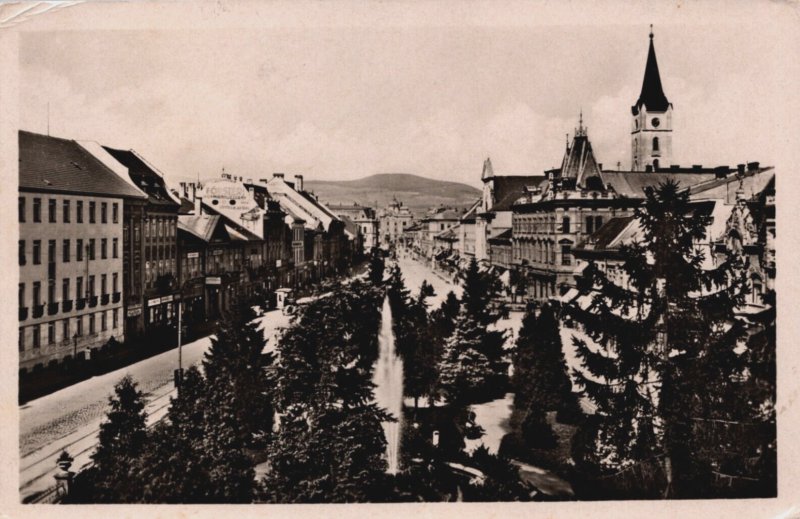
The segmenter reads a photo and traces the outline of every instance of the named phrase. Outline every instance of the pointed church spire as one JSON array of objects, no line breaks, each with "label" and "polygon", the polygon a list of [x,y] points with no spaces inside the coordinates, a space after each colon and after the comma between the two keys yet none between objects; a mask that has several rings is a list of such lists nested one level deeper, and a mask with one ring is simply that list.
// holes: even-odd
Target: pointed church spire
[{"label": "pointed church spire", "polygon": [[649,111],[663,112],[667,110],[670,104],[665,95],[663,89],[654,48],[652,26],[651,24],[649,37],[650,41],[648,55],[642,87],[639,97],[636,103],[632,108],[632,113],[636,116],[643,105]]}]

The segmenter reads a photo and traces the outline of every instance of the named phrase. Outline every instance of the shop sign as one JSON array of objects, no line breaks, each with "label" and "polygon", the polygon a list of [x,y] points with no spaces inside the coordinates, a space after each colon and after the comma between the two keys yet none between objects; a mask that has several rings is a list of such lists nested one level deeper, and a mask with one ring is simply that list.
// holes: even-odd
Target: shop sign
[{"label": "shop sign", "polygon": [[224,254],[222,249],[215,249],[214,251],[213,249],[211,254],[215,256]]},{"label": "shop sign", "polygon": [[206,284],[209,285],[221,285],[221,277],[207,277],[206,280]]},{"label": "shop sign", "polygon": [[282,261],[283,260],[279,259],[277,260],[276,261],[276,267],[279,268],[282,266]]},{"label": "shop sign", "polygon": [[156,298],[148,300],[148,307],[152,307],[157,305],[161,303],[161,298]]},{"label": "shop sign", "polygon": [[133,317],[138,316],[142,314],[142,310],[141,306],[138,306],[130,308],[127,311],[127,316],[129,317]]},{"label": "shop sign", "polygon": [[172,302],[173,300],[173,295],[169,295],[161,297],[161,303],[165,303]]},{"label": "shop sign", "polygon": [[199,258],[199,252],[189,252],[186,257],[190,259]]}]

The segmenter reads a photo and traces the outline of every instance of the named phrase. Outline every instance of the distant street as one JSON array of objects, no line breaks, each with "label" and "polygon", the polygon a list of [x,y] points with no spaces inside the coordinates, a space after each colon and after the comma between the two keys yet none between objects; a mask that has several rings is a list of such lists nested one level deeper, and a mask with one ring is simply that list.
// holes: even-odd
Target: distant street
[{"label": "distant street", "polygon": [[[52,476],[56,470],[55,461],[62,449],[66,449],[75,459],[73,470],[79,469],[87,462],[94,448],[98,429],[107,409],[108,398],[113,392],[114,385],[128,373],[138,383],[139,389],[145,393],[148,404],[146,408],[150,423],[160,420],[167,411],[170,396],[174,394],[173,371],[177,367],[178,357],[176,348],[113,372],[89,379],[54,393],[29,402],[20,408],[20,490],[22,498],[49,488],[55,483]],[[268,341],[267,349],[275,348],[277,334],[289,324],[289,317],[278,311],[271,311],[258,319]],[[210,338],[206,337],[183,346],[182,351],[184,368],[198,364],[211,344]]]}]

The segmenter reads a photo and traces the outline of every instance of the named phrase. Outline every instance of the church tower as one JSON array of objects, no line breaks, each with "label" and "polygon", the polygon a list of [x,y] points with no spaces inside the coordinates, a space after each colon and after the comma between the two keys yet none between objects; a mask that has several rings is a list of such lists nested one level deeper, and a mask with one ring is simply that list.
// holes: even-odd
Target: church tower
[{"label": "church tower", "polygon": [[649,169],[656,170],[662,167],[667,167],[671,164],[672,142],[672,105],[667,99],[663,90],[654,48],[652,26],[651,25],[649,50],[641,92],[638,99],[631,109],[632,113],[632,157],[631,170],[640,171]]}]

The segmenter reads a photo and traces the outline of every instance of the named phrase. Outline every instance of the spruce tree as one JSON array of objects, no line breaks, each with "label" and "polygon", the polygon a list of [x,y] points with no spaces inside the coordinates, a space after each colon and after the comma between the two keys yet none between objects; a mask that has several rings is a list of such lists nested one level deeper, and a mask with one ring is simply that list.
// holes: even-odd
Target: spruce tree
[{"label": "spruce tree", "polygon": [[474,256],[461,276],[463,288],[463,294],[461,300],[461,306],[484,327],[497,321],[501,316],[502,312],[500,308],[495,308],[492,302],[500,294],[501,284],[497,276],[486,272],[480,272]]},{"label": "spruce tree", "polygon": [[263,446],[272,430],[274,409],[271,394],[273,383],[267,371],[274,361],[274,356],[270,353],[264,353],[266,342],[263,332],[252,320],[246,307],[239,305],[232,310],[219,325],[216,335],[211,340],[211,346],[204,356],[203,364],[207,389],[215,389],[214,396],[220,398],[226,395],[227,401],[215,403],[225,406],[225,411],[231,413],[238,421],[237,433],[241,435],[241,439],[247,447]]},{"label": "spruce tree", "polygon": [[138,465],[147,443],[146,417],[144,396],[130,376],[126,376],[114,386],[114,395],[108,398],[110,409],[105,420],[100,426],[97,449],[92,455],[93,465],[91,477],[94,491],[94,500],[99,503],[131,503],[141,501],[142,480],[135,469]]},{"label": "spruce tree", "polygon": [[373,285],[378,285],[382,283],[384,274],[385,262],[383,255],[380,249],[373,249],[370,255],[368,266],[368,278]]},{"label": "spruce tree", "polygon": [[[589,303],[582,297],[565,308],[569,317],[579,324],[580,332],[572,339],[584,369],[574,370],[585,395],[598,405],[597,417],[586,424],[594,430],[580,434],[590,445],[575,450],[586,454],[578,461],[591,470],[615,470],[655,456],[665,456],[669,479],[680,478],[684,472],[690,473],[691,456],[692,414],[686,404],[689,399],[699,399],[701,408],[718,391],[724,392],[739,369],[730,353],[735,346],[735,336],[724,332],[733,321],[733,309],[741,298],[743,283],[740,258],[733,256],[712,270],[702,270],[703,255],[694,245],[705,236],[710,217],[691,210],[688,193],[671,180],[646,191],[646,201],[634,212],[641,231],[642,240],[622,248],[623,270],[627,277],[626,287],[615,284],[595,265],[590,263],[583,271],[577,287],[591,298]],[[706,387],[707,367],[697,371],[701,363],[712,359],[718,366],[713,388]]]}]

